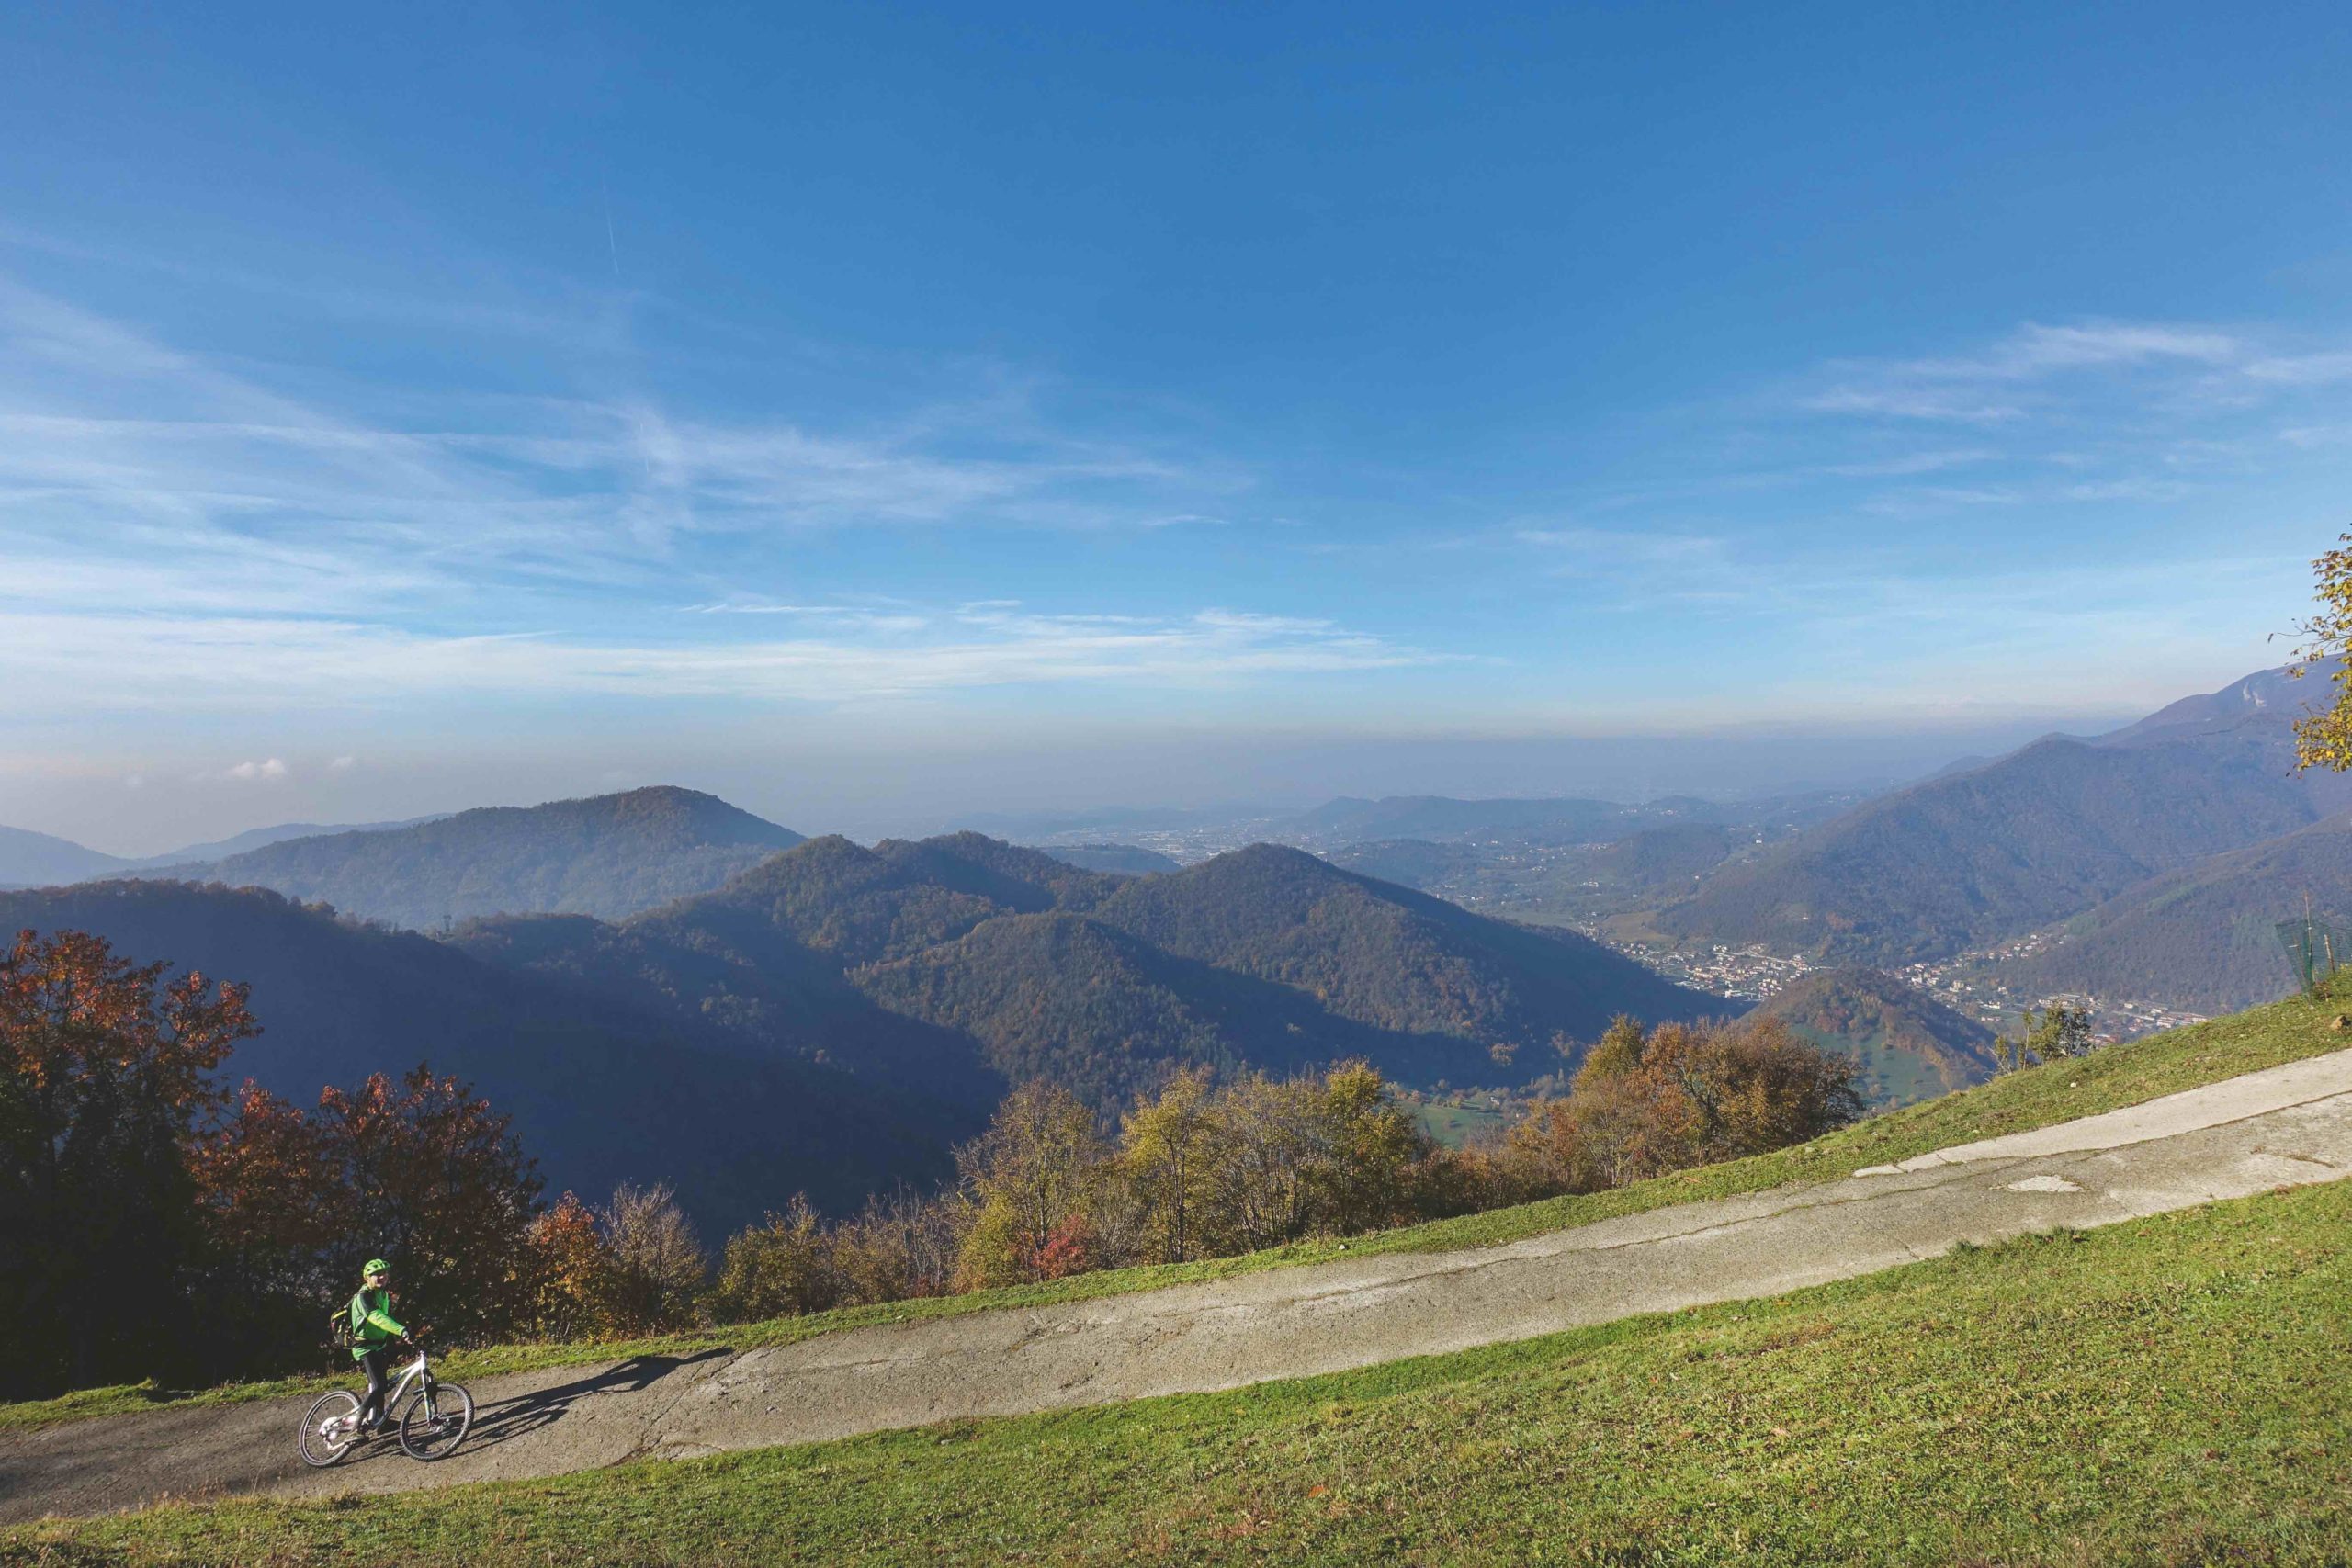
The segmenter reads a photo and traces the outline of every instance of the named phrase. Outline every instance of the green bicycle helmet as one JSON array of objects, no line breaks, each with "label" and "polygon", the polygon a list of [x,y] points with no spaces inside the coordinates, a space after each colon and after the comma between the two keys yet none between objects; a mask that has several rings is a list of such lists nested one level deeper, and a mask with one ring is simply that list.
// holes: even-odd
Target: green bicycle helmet
[{"label": "green bicycle helmet", "polygon": [[390,1274],[390,1269],[387,1260],[379,1258],[368,1260],[363,1269],[363,1281]]}]

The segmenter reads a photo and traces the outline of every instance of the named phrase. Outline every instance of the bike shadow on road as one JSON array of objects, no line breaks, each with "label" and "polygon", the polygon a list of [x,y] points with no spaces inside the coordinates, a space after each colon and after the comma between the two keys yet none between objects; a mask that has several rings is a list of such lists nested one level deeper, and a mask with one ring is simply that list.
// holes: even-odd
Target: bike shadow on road
[{"label": "bike shadow on road", "polygon": [[719,1346],[690,1356],[638,1355],[582,1379],[499,1402],[479,1411],[468,1448],[493,1446],[546,1427],[560,1420],[582,1401],[601,1395],[639,1393],[684,1366],[734,1354],[731,1348]]}]

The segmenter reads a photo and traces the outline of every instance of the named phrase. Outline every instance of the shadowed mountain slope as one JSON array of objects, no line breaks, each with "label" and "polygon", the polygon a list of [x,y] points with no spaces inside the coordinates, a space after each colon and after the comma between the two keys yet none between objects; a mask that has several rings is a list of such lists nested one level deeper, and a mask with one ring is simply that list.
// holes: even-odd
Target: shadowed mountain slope
[{"label": "shadowed mountain slope", "polygon": [[1676,987],[1589,942],[1488,920],[1405,889],[1343,874],[1302,852],[1260,846],[1175,874],[1132,880],[1091,873],[970,833],[866,850],[841,839],[813,840],[744,873],[722,888],[611,925],[545,919],[478,922],[452,939],[489,960],[548,970],[744,1036],[744,1048],[805,1054],[863,1076],[911,1074],[965,1095],[972,1084],[1046,1075],[1084,1094],[1106,1114],[1182,1064],[1283,1072],[1361,1055],[1405,1082],[1515,1081],[1557,1066],[1545,1049],[1513,1068],[1491,1047],[1591,1040],[1622,1010],[1656,1019],[1724,1010],[1725,1003]]},{"label": "shadowed mountain slope", "polygon": [[2352,815],[2340,814],[2317,824],[2142,882],[2058,927],[2055,942],[2030,957],[2001,964],[2002,978],[2029,993],[2083,992],[2098,998],[2157,1002],[2210,1013],[2235,1010],[2285,996],[2300,983],[2277,936],[2276,923],[2312,913],[2340,927],[2352,923]]},{"label": "shadowed mountain slope", "polygon": [[846,967],[902,957],[958,938],[986,919],[1005,914],[1091,908],[1119,885],[1120,879],[1084,870],[1038,851],[1018,848],[969,831],[922,840],[887,840],[868,850],[836,835],[812,840],[734,878],[718,891],[661,912],[662,922],[673,931],[691,928],[744,935],[748,917]]},{"label": "shadowed mountain slope", "polygon": [[373,1072],[399,1073],[423,1060],[473,1082],[514,1124],[551,1184],[600,1201],[617,1181],[672,1180],[696,1219],[714,1231],[748,1223],[803,1189],[820,1204],[839,1211],[900,1179],[925,1181],[947,1175],[949,1145],[983,1126],[989,1100],[955,1105],[926,1083],[857,1076],[780,1053],[758,1060],[718,1032],[628,998],[616,988],[586,990],[557,976],[494,967],[449,944],[416,935],[356,927],[266,891],[139,880],[0,895],[0,919],[11,929],[83,928],[106,936],[121,953],[251,983],[253,1008],[266,1032],[240,1046],[226,1068],[307,1105],[325,1084],[351,1085]]}]

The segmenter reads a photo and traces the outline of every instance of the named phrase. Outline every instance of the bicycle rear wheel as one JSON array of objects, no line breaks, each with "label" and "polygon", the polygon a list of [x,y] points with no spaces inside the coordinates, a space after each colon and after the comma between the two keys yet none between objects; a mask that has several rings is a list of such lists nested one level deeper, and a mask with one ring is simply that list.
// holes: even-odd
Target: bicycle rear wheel
[{"label": "bicycle rear wheel", "polygon": [[402,1449],[413,1458],[426,1462],[445,1458],[461,1443],[470,1428],[474,1406],[469,1392],[459,1385],[437,1382],[411,1400],[402,1413],[398,1432]]},{"label": "bicycle rear wheel", "polygon": [[306,1464],[318,1468],[331,1466],[344,1457],[356,1440],[360,1399],[348,1391],[338,1390],[321,1396],[307,1411],[298,1434],[298,1452]]}]

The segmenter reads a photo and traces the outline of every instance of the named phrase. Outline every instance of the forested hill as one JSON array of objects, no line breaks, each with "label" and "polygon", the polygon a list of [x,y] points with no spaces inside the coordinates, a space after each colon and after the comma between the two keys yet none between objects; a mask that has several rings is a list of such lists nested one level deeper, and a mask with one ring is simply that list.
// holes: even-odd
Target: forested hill
[{"label": "forested hill", "polygon": [[1529,928],[1479,916],[1443,900],[1340,869],[1301,851],[1261,843],[1171,874],[1126,883],[1103,900],[1096,917],[1173,953],[1301,989],[1340,1016],[1385,1029],[1451,1034],[1484,1043],[1542,1047],[1556,1033],[1589,1042],[1620,1011],[1652,1021],[1723,1012],[1729,1004],[1675,986],[1633,961],[1572,932]]},{"label": "forested hill", "polygon": [[326,902],[344,913],[430,931],[472,917],[502,912],[563,912],[617,918],[720,885],[739,872],[803,840],[802,836],[699,792],[662,786],[529,807],[485,807],[390,830],[357,830],[282,841],[206,864],[175,866],[161,874],[187,880],[266,887],[304,902]]},{"label": "forested hill", "polygon": [[2275,931],[2277,923],[2312,913],[2341,929],[2352,927],[2352,815],[2340,814],[2315,825],[2144,881],[2059,926],[2053,942],[2033,956],[2001,965],[2002,979],[2032,994],[2064,992],[2167,1004],[2211,1014],[2235,1010],[2285,996],[2300,982]]},{"label": "forested hill", "polygon": [[1558,1067],[1551,1041],[1589,1042],[1619,1010],[1655,1020],[1723,1012],[1728,1003],[1678,987],[1581,937],[1520,928],[1333,868],[1302,852],[1259,845],[1178,873],[1135,880],[1091,873],[1041,853],[966,833],[864,848],[838,839],[812,840],[740,875],[724,887],[610,926],[514,919],[478,921],[454,939],[481,957],[618,985],[693,1017],[767,1040],[818,1039],[825,1059],[854,1072],[951,1071],[930,1036],[890,1040],[868,1025],[793,1032],[811,1006],[842,1007],[843,991],[968,1042],[973,1063],[1011,1080],[1042,1074],[1081,1092],[1106,1116],[1182,1065],[1282,1072],[1361,1055],[1401,1081],[1516,1083]]},{"label": "forested hill", "polygon": [[1855,1056],[1863,1066],[1866,1093],[1879,1105],[1897,1105],[1972,1086],[1994,1076],[1993,1032],[1882,970],[1863,969],[1815,970],[1796,979],[1757,1008],[1758,1015],[1779,1018],[1810,1038]]},{"label": "forested hill", "polygon": [[[325,1085],[351,1086],[377,1071],[396,1075],[422,1062],[468,1079],[506,1113],[550,1183],[600,1202],[618,1181],[673,1181],[694,1216],[714,1234],[751,1222],[800,1190],[837,1212],[902,1179],[923,1184],[948,1174],[950,1145],[981,1128],[1002,1086],[990,1074],[854,1074],[817,1061],[818,1036],[768,1041],[716,1028],[624,984],[586,988],[566,975],[519,972],[423,936],[360,928],[266,892],[162,881],[122,881],[0,895],[0,922],[7,929],[85,929],[107,937],[119,953],[252,984],[251,1006],[266,1032],[240,1045],[225,1068],[307,1106]],[[848,1033],[888,1042],[919,1029],[851,995],[825,1022]]]},{"label": "forested hill", "polygon": [[2292,720],[2311,691],[2271,671],[2092,741],[2052,737],[1979,769],[1937,778],[1866,804],[1752,862],[1730,866],[1707,881],[1690,901],[1660,916],[1661,928],[1690,942],[1758,942],[1849,962],[1888,963],[1936,958],[2040,928],[2192,862],[2304,827],[2352,804],[2352,778],[2293,772]]}]

